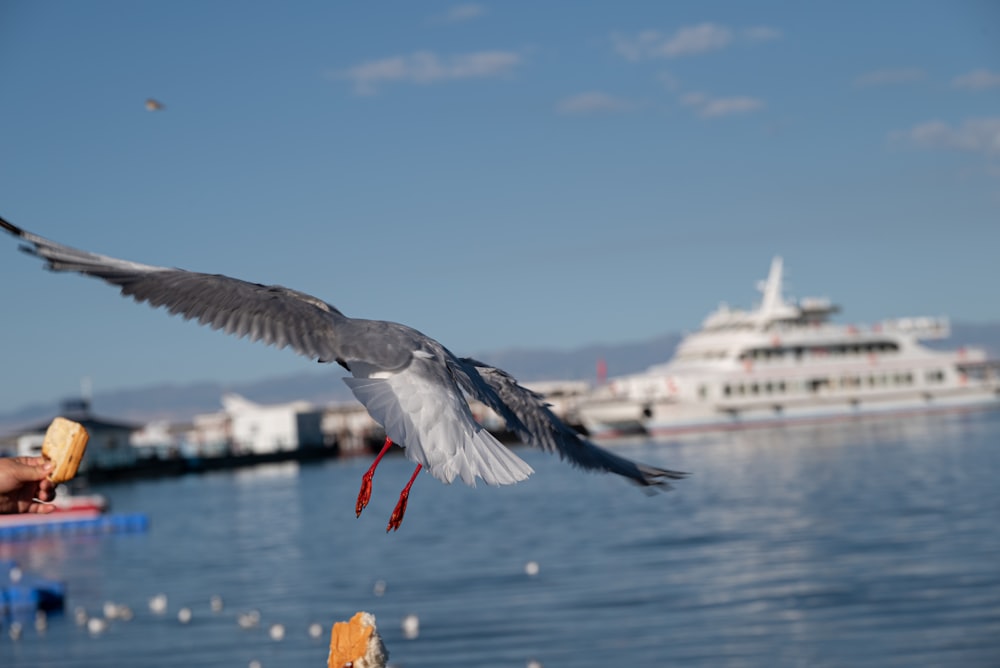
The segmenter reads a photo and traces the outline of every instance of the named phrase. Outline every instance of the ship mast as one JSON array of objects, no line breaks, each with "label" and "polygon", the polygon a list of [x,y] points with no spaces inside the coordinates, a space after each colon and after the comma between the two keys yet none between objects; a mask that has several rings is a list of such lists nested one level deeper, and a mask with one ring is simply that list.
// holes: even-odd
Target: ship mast
[{"label": "ship mast", "polygon": [[783,262],[781,257],[775,256],[772,261],[767,279],[759,288],[762,293],[762,301],[758,313],[758,326],[765,326],[770,322],[777,319],[783,315],[787,308],[782,296],[782,284]]},{"label": "ship mast", "polygon": [[772,261],[768,277],[762,289],[763,295],[763,300],[761,306],[761,311],[766,314],[776,311],[783,304],[781,292],[782,285],[783,262],[781,257],[775,256]]}]

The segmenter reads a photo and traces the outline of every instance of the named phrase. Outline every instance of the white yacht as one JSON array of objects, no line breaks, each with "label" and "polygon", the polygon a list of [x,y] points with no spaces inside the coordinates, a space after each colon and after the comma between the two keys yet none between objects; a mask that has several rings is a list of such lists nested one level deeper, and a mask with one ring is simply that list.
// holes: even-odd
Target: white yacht
[{"label": "white yacht", "polygon": [[666,435],[694,431],[805,422],[809,423],[915,412],[964,410],[1000,406],[1000,362],[988,360],[984,350],[971,348],[943,351],[929,349],[921,341],[948,338],[951,329],[946,318],[904,318],[863,326],[832,323],[829,318],[840,310],[827,299],[803,299],[796,302],[786,301],[782,294],[782,259],[773,259],[759,307],[749,312],[722,306],[705,319],[702,329],[683,338],[670,362],[654,366],[641,373],[613,378],[597,387],[576,406],[580,420],[593,438],[612,438],[631,434]]}]

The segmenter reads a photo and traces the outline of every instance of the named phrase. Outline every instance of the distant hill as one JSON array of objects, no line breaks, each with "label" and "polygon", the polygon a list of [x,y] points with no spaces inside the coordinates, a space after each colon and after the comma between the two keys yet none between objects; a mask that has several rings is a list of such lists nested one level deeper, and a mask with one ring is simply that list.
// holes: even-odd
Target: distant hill
[{"label": "distant hill", "polygon": [[592,345],[567,351],[543,349],[509,349],[476,355],[474,357],[506,371],[522,381],[552,380],[596,380],[598,359],[604,361],[609,376],[621,375],[641,371],[651,365],[667,361],[673,354],[683,335],[677,334],[667,334],[649,340],[615,345]]},{"label": "distant hill", "polygon": [[[318,405],[351,400],[352,395],[340,378],[344,373],[338,366],[330,366],[318,371],[308,371],[242,383],[206,382],[183,384],[155,384],[122,390],[96,393],[92,400],[93,411],[99,416],[139,423],[160,419],[182,421],[197,415],[221,410],[220,397],[224,392],[235,392],[259,403],[279,403],[296,400],[306,400]],[[592,345],[571,350],[531,349],[509,349],[473,354],[476,358],[505,370],[523,381],[554,380],[592,380],[596,378],[597,360],[604,360],[609,377],[637,372],[655,364],[665,362],[671,357],[682,334],[670,333],[643,341],[613,345]],[[946,341],[930,343],[933,348],[953,348],[963,346],[985,347],[992,357],[1000,357],[1000,323],[972,324],[952,323],[952,337]],[[26,425],[41,422],[58,414],[59,399],[55,398],[50,402],[31,404],[0,414],[0,436]]]}]

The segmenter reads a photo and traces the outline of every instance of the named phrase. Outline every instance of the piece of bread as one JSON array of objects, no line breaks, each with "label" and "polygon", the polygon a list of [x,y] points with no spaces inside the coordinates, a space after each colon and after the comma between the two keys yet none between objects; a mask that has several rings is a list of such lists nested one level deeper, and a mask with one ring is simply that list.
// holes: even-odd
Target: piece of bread
[{"label": "piece of bread", "polygon": [[358,612],[347,622],[336,622],[331,631],[331,641],[327,668],[384,668],[388,657],[388,653],[375,627],[375,616],[366,612]]},{"label": "piece of bread", "polygon": [[89,436],[84,427],[79,423],[57,416],[50,425],[46,433],[42,448],[42,455],[54,463],[55,467],[48,477],[54,483],[63,483],[73,478],[76,474],[85,452]]}]

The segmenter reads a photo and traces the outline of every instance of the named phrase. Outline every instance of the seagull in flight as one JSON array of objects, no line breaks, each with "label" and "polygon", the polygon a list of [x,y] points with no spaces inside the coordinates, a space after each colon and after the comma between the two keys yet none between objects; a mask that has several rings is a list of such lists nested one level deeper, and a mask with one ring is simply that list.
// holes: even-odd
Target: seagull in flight
[{"label": "seagull in flight", "polygon": [[525,388],[504,371],[473,359],[457,357],[439,342],[410,327],[393,322],[348,317],[332,305],[307,294],[276,285],[263,285],[225,276],[142,264],[79,250],[38,236],[0,218],[0,227],[23,241],[22,250],[45,261],[48,270],[85,274],[119,287],[121,294],[225,332],[293,351],[323,363],[337,362],[352,375],[343,379],[386,434],[384,446],[363,478],[355,509],[359,517],[370,499],[375,468],[394,442],[417,467],[401,493],[386,530],[398,530],[405,512],[410,489],[422,468],[446,484],[458,478],[473,487],[477,477],[492,486],[513,484],[527,478],[534,470],[475,421],[467,400],[473,397],[495,411],[522,442],[556,454],[579,468],[620,475],[645,488],[670,488],[669,480],[683,479],[685,473],[637,463],[594,445],[554,415],[541,396]]}]

